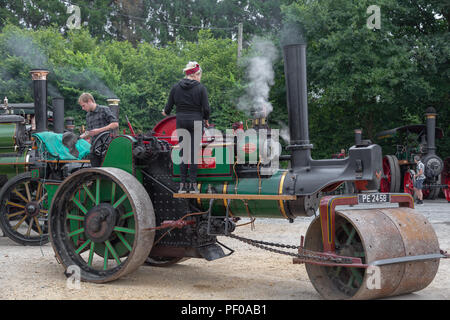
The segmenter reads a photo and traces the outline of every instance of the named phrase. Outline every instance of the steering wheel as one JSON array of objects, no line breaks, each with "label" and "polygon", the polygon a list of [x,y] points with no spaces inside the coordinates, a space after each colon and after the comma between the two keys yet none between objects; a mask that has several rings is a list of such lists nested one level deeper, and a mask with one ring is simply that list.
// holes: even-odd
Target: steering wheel
[{"label": "steering wheel", "polygon": [[105,154],[112,139],[112,138],[109,131],[105,131],[98,135],[94,140],[91,146],[91,153],[98,157],[102,157],[103,158]]}]

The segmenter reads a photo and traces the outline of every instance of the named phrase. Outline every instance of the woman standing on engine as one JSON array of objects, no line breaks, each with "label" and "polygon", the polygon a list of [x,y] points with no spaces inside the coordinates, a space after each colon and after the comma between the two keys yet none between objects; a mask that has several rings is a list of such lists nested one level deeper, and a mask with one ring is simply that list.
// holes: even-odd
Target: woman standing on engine
[{"label": "woman standing on engine", "polygon": [[[206,88],[201,84],[202,70],[196,61],[187,64],[183,71],[187,76],[172,87],[167,103],[162,113],[165,117],[170,114],[174,105],[176,106],[176,125],[177,129],[183,129],[190,135],[190,148],[185,148],[180,151],[181,161],[180,167],[181,173],[181,180],[179,193],[184,193],[188,192],[195,193],[199,193],[197,186],[197,173],[199,148],[203,133],[203,120],[205,120],[205,124],[208,128],[209,124],[210,107],[208,100],[208,94]],[[189,175],[191,183],[187,183],[188,163],[190,166]],[[183,140],[183,134],[178,134],[180,144]]]}]

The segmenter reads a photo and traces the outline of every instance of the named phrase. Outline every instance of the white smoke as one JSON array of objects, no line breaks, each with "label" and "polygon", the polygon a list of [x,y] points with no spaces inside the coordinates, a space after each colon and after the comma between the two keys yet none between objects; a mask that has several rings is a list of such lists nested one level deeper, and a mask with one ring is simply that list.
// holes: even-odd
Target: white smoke
[{"label": "white smoke", "polygon": [[[66,83],[71,83],[81,90],[88,91],[94,90],[109,99],[117,96],[99,77],[95,72],[86,68],[80,70],[72,66],[54,66],[51,62],[46,54],[34,40],[31,36],[25,35],[20,32],[10,31],[4,35],[6,36],[5,47],[10,55],[20,58],[24,64],[28,66],[32,69],[44,68],[50,71],[50,77],[56,77],[59,82]],[[56,87],[52,85],[48,81],[48,95],[55,97],[60,97],[62,96]]]},{"label": "white smoke", "polygon": [[278,56],[278,51],[274,44],[269,40],[255,36],[251,43],[251,51],[248,57],[244,58],[241,62],[246,69],[246,77],[248,81],[245,95],[240,98],[237,107],[248,114],[257,117],[267,117],[273,109],[273,107],[269,101],[270,88],[274,83],[275,71],[274,73],[273,65]]},{"label": "white smoke", "polygon": [[284,123],[280,121],[278,121],[278,123],[280,126],[280,130],[279,134],[282,139],[288,144],[290,144],[290,131],[288,126]]}]

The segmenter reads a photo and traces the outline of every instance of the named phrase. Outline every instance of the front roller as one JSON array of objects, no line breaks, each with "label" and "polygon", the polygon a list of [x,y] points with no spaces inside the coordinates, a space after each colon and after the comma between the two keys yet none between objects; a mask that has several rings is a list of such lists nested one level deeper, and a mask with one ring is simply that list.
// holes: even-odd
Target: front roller
[{"label": "front roller", "polygon": [[[438,271],[439,259],[426,259],[427,255],[435,256],[439,255],[440,251],[437,237],[431,225],[425,217],[410,208],[400,207],[394,208],[335,211],[334,224],[335,235],[334,242],[336,254],[346,256],[361,258],[363,264],[370,268],[363,268],[332,266],[322,266],[311,264],[306,265],[307,272],[312,283],[316,290],[326,299],[373,299],[410,293],[423,289],[431,283]],[[324,247],[323,242],[320,218],[316,218],[309,227],[305,240],[305,248],[316,251],[322,251]]]},{"label": "front roller", "polygon": [[101,283],[112,281],[135,270],[144,263],[152,248],[154,239],[155,216],[152,203],[144,187],[134,176],[122,170],[115,168],[86,168],[78,171],[65,180],[60,186],[54,196],[50,212],[49,229],[51,243],[58,259],[66,269],[73,265],[79,267],[81,272],[81,280],[90,282]]}]

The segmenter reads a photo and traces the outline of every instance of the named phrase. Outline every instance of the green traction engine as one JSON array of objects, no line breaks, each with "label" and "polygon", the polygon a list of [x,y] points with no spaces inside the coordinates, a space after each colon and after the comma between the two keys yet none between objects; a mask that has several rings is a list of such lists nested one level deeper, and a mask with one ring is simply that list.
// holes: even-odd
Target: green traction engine
[{"label": "green traction engine", "polygon": [[[64,98],[53,97],[52,105],[52,112],[47,110],[47,79],[48,71],[39,69],[30,71],[33,83],[34,103],[9,104],[6,97],[0,107],[0,226],[4,235],[17,243],[24,245],[41,245],[48,242],[48,211],[51,199],[47,197],[47,193],[56,189],[61,181],[71,173],[84,166],[88,166],[90,161],[78,160],[67,152],[68,161],[59,154],[50,154],[42,140],[45,137],[49,137],[58,142],[60,148],[68,149],[61,143],[64,129]],[[48,131],[49,126],[53,131]]]},{"label": "green traction engine", "polygon": [[[269,130],[264,117],[255,119],[253,129],[256,135],[244,135],[238,127],[223,134],[209,132],[203,136],[198,179],[199,193],[178,194],[180,146],[177,142],[174,118],[165,118],[148,134],[133,134],[115,137],[104,152],[102,167],[80,168],[59,181],[54,181],[55,188],[46,188],[49,208],[48,233],[57,259],[65,269],[79,268],[82,280],[97,283],[112,281],[132,272],[142,265],[169,266],[190,258],[198,258],[210,261],[230,255],[234,252],[219,241],[220,237],[231,237],[265,249],[276,245],[276,252],[293,256],[296,263],[304,263],[312,284],[323,297],[329,299],[370,299],[417,291],[427,287],[437,273],[440,258],[447,257],[440,251],[438,241],[430,223],[413,209],[414,203],[408,194],[377,193],[382,173],[382,148],[357,135],[347,158],[318,160],[311,159],[312,146],[309,140],[306,73],[306,46],[300,43],[284,46],[284,51],[290,138],[287,156],[281,156],[275,130]],[[238,237],[234,234],[235,228],[244,224],[243,218],[283,218],[290,222],[297,217],[317,215],[299,246],[286,246]],[[347,181],[354,182],[359,194],[321,197],[321,193],[332,191]],[[335,210],[335,206],[376,203],[399,203],[398,207],[344,210]],[[368,285],[374,267],[381,273],[380,287],[374,289]],[[276,161],[288,161],[288,169],[280,169]],[[286,253],[286,248],[293,248],[299,251]]]}]

